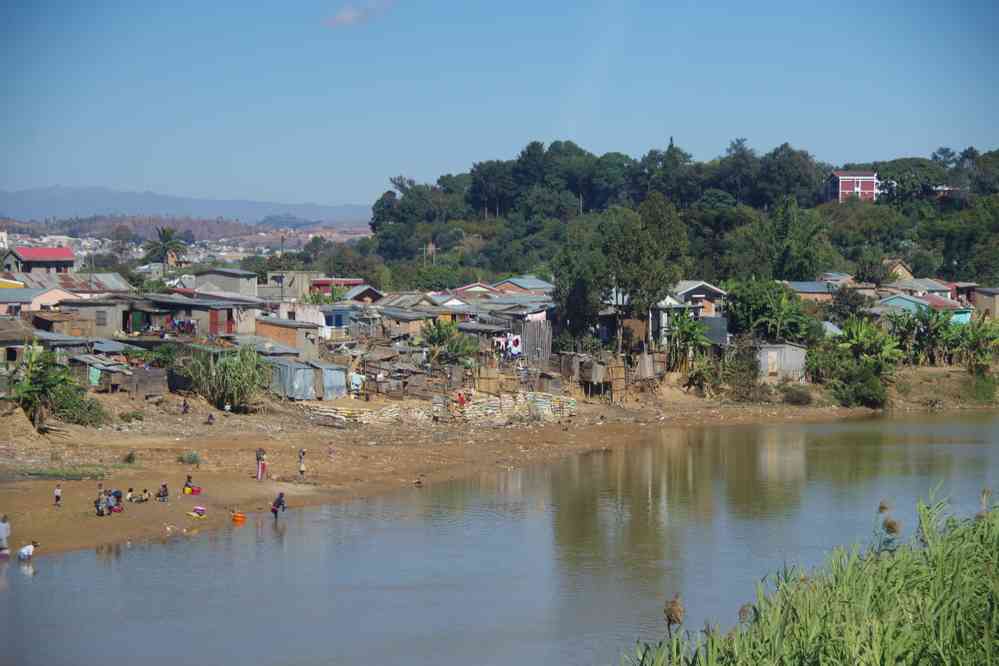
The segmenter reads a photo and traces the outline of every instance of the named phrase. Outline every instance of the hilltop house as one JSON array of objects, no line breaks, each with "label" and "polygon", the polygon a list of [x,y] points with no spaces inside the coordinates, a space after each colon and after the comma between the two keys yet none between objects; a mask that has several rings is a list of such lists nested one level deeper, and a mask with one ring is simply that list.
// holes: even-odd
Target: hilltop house
[{"label": "hilltop house", "polygon": [[823,281],[785,281],[784,284],[802,300],[817,302],[830,302],[839,287],[835,283]]},{"label": "hilltop house", "polygon": [[54,273],[67,273],[73,271],[76,259],[72,249],[67,247],[16,247],[6,252],[2,260],[2,264],[4,272],[18,272],[29,273],[33,272]]},{"label": "hilltop house", "polygon": [[876,172],[870,171],[842,170],[832,172],[828,184],[828,199],[842,203],[851,198],[856,198],[862,201],[875,201],[877,197],[879,184]]},{"label": "hilltop house", "polygon": [[886,270],[886,274],[890,280],[894,276],[894,280],[910,280],[914,278],[911,268],[901,259],[893,258],[886,258],[882,261]]}]

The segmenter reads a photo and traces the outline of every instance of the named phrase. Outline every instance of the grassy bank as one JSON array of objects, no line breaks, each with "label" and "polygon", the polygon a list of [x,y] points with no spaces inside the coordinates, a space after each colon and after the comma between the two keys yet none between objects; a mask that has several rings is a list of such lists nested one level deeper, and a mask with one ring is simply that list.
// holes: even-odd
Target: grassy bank
[{"label": "grassy bank", "polygon": [[[777,573],[775,590],[768,595],[760,586],[756,602],[739,609],[740,625],[726,634],[707,629],[696,633],[671,628],[667,639],[655,645],[643,644],[622,663],[649,666],[754,666],[762,664],[848,664],[853,665],[936,664],[999,664],[999,508],[994,506],[967,520],[948,517],[946,503],[918,504],[919,530],[905,542],[899,541],[898,524],[886,517],[875,545],[867,551],[837,549],[823,567],[807,576],[791,569]],[[682,605],[675,601],[666,606],[667,621],[682,620]]]}]

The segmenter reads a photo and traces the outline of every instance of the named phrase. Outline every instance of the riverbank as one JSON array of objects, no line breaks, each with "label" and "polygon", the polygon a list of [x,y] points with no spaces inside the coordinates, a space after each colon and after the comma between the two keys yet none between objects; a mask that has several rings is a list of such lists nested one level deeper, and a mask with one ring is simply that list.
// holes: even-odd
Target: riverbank
[{"label": "riverbank", "polygon": [[929,661],[993,665],[999,658],[996,630],[999,625],[999,605],[994,573],[999,565],[999,511],[984,494],[982,509],[976,516],[950,520],[947,504],[918,505],[919,528],[912,538],[901,540],[899,523],[887,513],[883,517],[879,543],[863,553],[857,547],[836,549],[823,566],[814,571],[783,570],[773,573],[774,591],[767,595],[761,585],[755,600],[738,609],[739,626],[725,634],[710,626],[703,631],[683,631],[684,608],[680,598],[667,602],[664,611],[666,640],[654,645],[639,646],[631,663],[685,666],[707,663],[736,666],[764,663],[810,663],[816,660],[862,665],[923,663]]},{"label": "riverbank", "polygon": [[[562,423],[529,423],[492,427],[464,424],[378,424],[345,430],[317,427],[293,409],[251,416],[222,416],[211,426],[203,424],[199,413],[176,417],[175,433],[73,429],[61,436],[29,436],[6,449],[13,454],[0,469],[0,512],[8,513],[12,526],[12,545],[37,539],[44,554],[130,541],[166,539],[227,525],[231,507],[244,512],[266,511],[277,492],[285,492],[291,509],[365,497],[407,486],[428,484],[494,470],[548,463],[573,454],[630,445],[641,428],[818,421],[864,416],[870,412],[829,407],[796,407],[785,405],[732,405],[693,399],[681,409],[665,411],[647,406],[628,409],[583,403],[577,416]],[[155,491],[165,481],[171,490],[171,502],[127,505],[123,513],[97,518],[92,505],[98,487]],[[268,481],[257,482],[253,476],[256,448],[266,449],[270,465]],[[205,492],[199,496],[177,496],[188,473]],[[305,479],[298,478],[297,449],[307,448]],[[195,504],[207,507],[207,519],[195,520],[186,515]],[[14,430],[18,414],[0,420],[0,433]],[[62,483],[63,507],[52,506],[55,483]],[[201,464],[179,463],[179,457],[196,452]],[[135,462],[123,462],[132,451]]]},{"label": "riverbank", "polygon": [[[365,497],[404,487],[466,477],[485,472],[548,463],[575,454],[632,445],[643,428],[662,427],[680,428],[747,424],[831,421],[873,415],[867,409],[845,409],[821,403],[802,407],[783,404],[736,404],[706,400],[669,388],[665,393],[618,406],[581,402],[576,416],[554,423],[515,421],[507,424],[407,422],[367,424],[342,430],[319,425],[300,404],[269,403],[262,412],[250,415],[227,415],[195,400],[185,415],[178,396],[168,396],[158,405],[141,405],[141,419],[133,401],[113,396],[100,396],[117,425],[98,430],[70,427],[46,436],[36,435],[18,409],[0,417],[0,512],[10,516],[13,546],[32,540],[41,541],[43,554],[131,541],[169,539],[227,525],[231,508],[246,512],[266,511],[277,492],[285,492],[291,509]],[[124,513],[98,519],[92,505],[99,481],[107,488],[155,491],[166,482],[173,496],[171,502],[126,506]],[[923,391],[939,395],[947,377],[938,373],[910,379],[912,400],[898,405],[901,411],[925,410]],[[259,483],[253,478],[256,448],[267,450],[271,478]],[[206,491],[199,497],[177,495],[188,473]],[[63,484],[63,507],[54,508],[51,496],[56,483]],[[209,509],[205,520],[194,520],[185,514],[199,504]],[[305,479],[299,479],[297,451],[307,449]],[[179,462],[194,453],[199,464]]]}]

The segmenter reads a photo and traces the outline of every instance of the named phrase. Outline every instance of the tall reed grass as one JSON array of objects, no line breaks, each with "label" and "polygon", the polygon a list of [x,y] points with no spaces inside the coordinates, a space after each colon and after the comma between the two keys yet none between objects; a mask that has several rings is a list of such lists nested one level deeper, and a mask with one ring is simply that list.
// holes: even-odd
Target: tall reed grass
[{"label": "tall reed grass", "polygon": [[905,542],[883,523],[874,546],[863,552],[858,548],[834,550],[823,567],[808,576],[792,568],[778,572],[774,591],[769,593],[760,584],[755,602],[740,609],[740,624],[726,634],[710,628],[698,633],[671,631],[668,638],[657,644],[642,644],[621,663],[645,666],[754,666],[772,664],[840,664],[854,666],[940,664],[999,664],[999,508],[989,504],[990,495],[983,493],[981,512],[971,519],[949,518],[947,502],[918,503],[918,530]]}]

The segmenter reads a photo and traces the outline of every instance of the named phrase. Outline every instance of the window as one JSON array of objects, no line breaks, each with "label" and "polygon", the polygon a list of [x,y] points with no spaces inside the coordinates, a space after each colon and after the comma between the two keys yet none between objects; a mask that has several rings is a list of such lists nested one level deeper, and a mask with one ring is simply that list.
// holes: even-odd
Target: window
[{"label": "window", "polygon": [[96,326],[107,326],[107,312],[104,310],[97,310],[95,314]]}]

